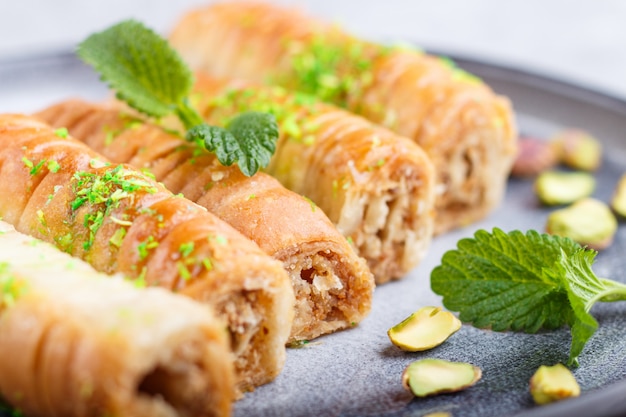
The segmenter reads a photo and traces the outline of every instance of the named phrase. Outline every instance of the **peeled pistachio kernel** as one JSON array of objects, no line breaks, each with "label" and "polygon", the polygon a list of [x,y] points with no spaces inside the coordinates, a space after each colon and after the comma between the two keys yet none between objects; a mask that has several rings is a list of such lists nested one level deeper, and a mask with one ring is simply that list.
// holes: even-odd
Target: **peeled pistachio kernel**
[{"label": "peeled pistachio kernel", "polygon": [[387,333],[392,343],[403,350],[412,352],[421,351],[433,348],[441,344],[450,336],[461,328],[461,321],[452,314],[437,307],[428,306],[420,309],[398,324],[389,329]]},{"label": "peeled pistachio kernel", "polygon": [[590,198],[586,198],[577,202],[566,208],[554,211],[548,216],[546,228],[547,233],[564,237],[568,237],[582,245],[596,250],[600,250],[604,249],[610,245],[617,230],[618,224],[614,215],[606,204],[598,200]]},{"label": "peeled pistachio kernel", "polygon": [[542,203],[549,205],[569,204],[591,195],[595,188],[595,179],[591,174],[583,172],[573,172],[547,171],[540,174],[535,181],[535,192]]},{"label": "peeled pistachio kernel", "polygon": [[616,213],[621,216],[626,217],[626,173],[621,178],[616,188],[611,202],[611,206]]},{"label": "peeled pistachio kernel", "polygon": [[559,133],[553,138],[553,142],[562,163],[574,169],[589,171],[595,171],[601,165],[602,157],[602,147],[599,141],[587,132],[575,129],[568,129]]},{"label": "peeled pistachio kernel", "polygon": [[576,397],[580,395],[580,388],[572,373],[563,365],[559,363],[552,366],[541,366],[532,377],[530,381],[530,392],[534,400],[538,404],[545,404],[572,397]]},{"label": "peeled pistachio kernel", "polygon": [[429,358],[413,362],[405,369],[402,375],[402,383],[405,389],[411,392],[418,397],[424,397],[444,393],[460,391],[473,385],[482,377],[482,371],[477,367],[468,363],[454,362],[438,359]]}]

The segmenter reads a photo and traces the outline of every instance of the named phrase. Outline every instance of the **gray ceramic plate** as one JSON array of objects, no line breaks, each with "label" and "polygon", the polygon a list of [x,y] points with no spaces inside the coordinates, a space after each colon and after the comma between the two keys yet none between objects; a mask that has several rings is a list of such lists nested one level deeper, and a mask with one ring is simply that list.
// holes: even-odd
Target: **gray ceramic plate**
[{"label": "gray ceramic plate", "polygon": [[[429,272],[438,264],[444,252],[455,247],[459,238],[471,236],[476,229],[498,227],[507,230],[543,229],[548,210],[538,206],[529,181],[510,181],[506,198],[500,209],[480,223],[435,239],[427,259],[404,280],[379,287],[376,291],[373,312],[358,328],[321,338],[299,349],[290,349],[284,372],[273,383],[259,388],[235,404],[235,416],[419,416],[438,411],[445,411],[456,417],[471,416],[562,416],[581,415],[610,416],[626,414],[626,403],[623,398],[626,387],[626,303],[598,305],[592,311],[601,326],[580,357],[580,366],[574,372],[584,392],[580,398],[544,407],[535,407],[528,392],[528,380],[539,365],[567,361],[570,337],[568,329],[532,335],[516,333],[496,333],[465,326],[446,343],[426,353],[406,354],[392,347],[385,331],[421,306],[441,304],[440,298],[430,291]],[[523,134],[545,137],[564,127],[579,127],[589,130],[604,142],[606,150],[604,167],[597,173],[599,187],[594,196],[607,201],[618,179],[626,169],[626,102],[590,90],[525,72],[453,56],[460,66],[482,77],[499,92],[512,98]],[[106,90],[90,70],[75,60],[69,52],[47,56],[0,62],[0,112],[32,111],[73,95],[95,99],[107,96]],[[413,399],[401,388],[400,377],[403,369],[412,361],[426,356],[474,363],[483,369],[483,378],[477,385],[463,392],[419,400]],[[621,226],[614,245],[598,256],[594,269],[598,275],[626,282],[626,227]]]}]

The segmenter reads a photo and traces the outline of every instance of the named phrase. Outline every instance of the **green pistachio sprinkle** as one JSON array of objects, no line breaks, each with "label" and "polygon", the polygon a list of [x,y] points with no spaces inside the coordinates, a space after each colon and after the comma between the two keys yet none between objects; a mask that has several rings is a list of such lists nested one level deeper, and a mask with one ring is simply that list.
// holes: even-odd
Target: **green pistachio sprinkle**
[{"label": "green pistachio sprinkle", "polygon": [[145,260],[149,256],[149,251],[158,247],[159,243],[151,234],[146,240],[140,243],[137,247],[138,254],[141,261]]},{"label": "green pistachio sprinkle", "polygon": [[310,206],[312,211],[314,212],[315,211],[317,207],[315,203],[310,198],[303,196],[304,199],[308,202]]},{"label": "green pistachio sprinkle", "polygon": [[121,164],[98,174],[87,171],[76,172],[73,177],[74,181],[73,187],[75,198],[71,203],[71,209],[75,211],[87,204],[91,211],[84,216],[84,225],[89,231],[89,240],[82,245],[85,250],[89,250],[93,245],[96,234],[106,219],[110,217],[111,211],[117,208],[124,199],[132,199],[137,192],[141,191],[149,193],[157,193],[157,188],[147,179],[140,176],[135,172],[127,170]]},{"label": "green pistachio sprinkle", "polygon": [[0,310],[14,305],[17,300],[26,292],[27,288],[26,283],[22,280],[15,276],[8,262],[0,262]]},{"label": "green pistachio sprinkle", "polygon": [[57,137],[64,138],[64,139],[68,137],[69,133],[67,128],[63,127],[62,128],[56,129],[54,132],[54,133]]},{"label": "green pistachio sprinkle", "polygon": [[31,169],[32,170],[34,166],[33,162],[27,158],[26,157],[22,157],[21,160],[27,168]]},{"label": "green pistachio sprinkle", "polygon": [[145,288],[147,287],[146,276],[147,272],[147,268],[148,267],[144,266],[141,271],[139,275],[135,278],[132,281],[136,288]]},{"label": "green pistachio sprinkle", "polygon": [[68,253],[72,253],[73,251],[73,244],[74,238],[72,233],[67,233],[67,234],[60,236],[58,236],[54,237],[55,244],[63,251]]},{"label": "green pistachio sprinkle", "polygon": [[191,274],[186,264],[182,261],[177,261],[176,264],[178,272],[180,276],[184,280],[188,280],[191,278]]},{"label": "green pistachio sprinkle", "polygon": [[186,242],[181,244],[179,248],[179,252],[183,258],[190,256],[193,251],[195,247],[195,245],[193,241],[189,242]]},{"label": "green pistachio sprinkle", "polygon": [[39,223],[43,226],[46,227],[47,227],[47,223],[45,219],[44,212],[40,209],[36,212]]},{"label": "green pistachio sprinkle", "polygon": [[53,160],[49,160],[47,164],[47,167],[49,171],[53,173],[57,173],[61,167],[60,168],[60,164],[57,161]]},{"label": "green pistachio sprinkle", "polygon": [[37,164],[32,167],[30,171],[30,175],[37,175],[40,171],[41,169],[47,161],[48,160],[44,159],[40,161]]},{"label": "green pistachio sprinkle", "polygon": [[[213,237],[217,243],[221,245],[225,245],[228,243],[228,239],[224,236],[220,235],[217,235]],[[208,238],[211,239],[211,237]]]},{"label": "green pistachio sprinkle", "polygon": [[355,39],[338,42],[324,34],[320,34],[305,42],[299,40],[288,42],[286,46],[291,58],[291,64],[292,72],[283,79],[277,79],[278,83],[288,85],[300,91],[314,95],[324,101],[331,102],[346,108],[348,98],[359,94],[372,80],[372,52],[368,51],[366,44]]},{"label": "green pistachio sprinkle", "polygon": [[124,238],[126,234],[127,233],[125,228],[122,227],[116,230],[116,231],[110,239],[109,242],[112,245],[118,248],[120,248],[122,244]]},{"label": "green pistachio sprinkle", "polygon": [[209,271],[213,269],[213,266],[211,261],[210,258],[203,258],[202,261],[202,263],[206,270]]},{"label": "green pistachio sprinkle", "polygon": [[212,121],[226,126],[232,119],[231,115],[240,113],[244,111],[251,111],[268,113],[274,116],[278,125],[280,132],[290,140],[301,141],[306,144],[312,144],[315,140],[314,132],[320,127],[313,122],[303,123],[307,115],[314,115],[320,111],[320,101],[314,97],[301,93],[290,94],[283,88],[274,86],[273,87],[237,88],[228,88],[210,99],[209,104],[210,112],[209,116]]}]

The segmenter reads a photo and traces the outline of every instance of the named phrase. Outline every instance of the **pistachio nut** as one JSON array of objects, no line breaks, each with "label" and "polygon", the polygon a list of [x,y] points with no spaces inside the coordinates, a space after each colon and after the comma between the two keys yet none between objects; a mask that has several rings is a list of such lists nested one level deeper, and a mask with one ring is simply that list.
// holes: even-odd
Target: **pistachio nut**
[{"label": "pistachio nut", "polygon": [[481,378],[482,374],[480,368],[468,363],[447,361],[445,360],[428,358],[412,362],[404,371],[402,375],[402,381],[404,388],[411,392],[418,397],[424,397],[443,393],[456,392],[472,386]]},{"label": "pistachio nut", "polygon": [[626,217],[626,174],[624,174],[619,181],[612,198],[611,202],[611,206],[616,213],[622,217]]},{"label": "pistachio nut", "polygon": [[612,242],[618,226],[617,220],[607,204],[595,199],[589,198],[585,198],[566,208],[554,211],[548,216],[546,228],[547,233],[561,236],[568,237],[582,245],[597,250],[602,250],[609,246]]},{"label": "pistachio nut", "polygon": [[591,174],[584,172],[547,171],[540,174],[535,181],[535,192],[542,203],[549,205],[569,204],[581,199],[589,196],[595,190],[595,179]]},{"label": "pistachio nut", "polygon": [[511,175],[515,177],[533,177],[555,166],[558,161],[558,157],[554,147],[547,141],[529,137],[524,137],[519,139],[518,144],[518,152],[511,170]]},{"label": "pistachio nut", "polygon": [[560,161],[564,164],[574,169],[589,171],[595,171],[600,167],[602,160],[602,147],[599,141],[586,131],[575,129],[569,129],[561,132],[554,136],[552,142],[560,157]]},{"label": "pistachio nut", "polygon": [[388,335],[392,343],[403,350],[412,352],[425,350],[433,348],[441,344],[454,333],[460,329],[461,323],[459,319],[451,313],[440,308],[429,306],[420,309],[398,324],[388,330]]},{"label": "pistachio nut", "polygon": [[530,392],[534,400],[538,404],[545,404],[571,397],[576,397],[580,395],[580,388],[575,378],[568,368],[558,362],[555,366],[541,366],[535,373],[530,380]]}]

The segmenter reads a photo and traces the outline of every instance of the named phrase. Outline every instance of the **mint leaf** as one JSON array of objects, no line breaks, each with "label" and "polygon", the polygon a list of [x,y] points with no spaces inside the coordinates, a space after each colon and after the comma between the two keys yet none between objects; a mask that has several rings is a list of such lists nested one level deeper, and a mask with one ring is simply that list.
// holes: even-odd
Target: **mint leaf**
[{"label": "mint leaf", "polygon": [[574,320],[571,324],[572,340],[569,359],[569,364],[577,364],[577,358],[583,350],[584,346],[598,328],[598,323],[589,313],[595,298],[604,290],[604,286],[591,270],[591,266],[596,255],[596,251],[580,249],[570,256],[562,251],[560,261],[555,264],[553,269],[547,269],[545,274],[554,274],[560,278],[567,291],[569,304],[574,314]]},{"label": "mint leaf", "polygon": [[572,240],[531,231],[524,234],[518,230],[508,233],[496,228],[491,234],[482,230],[475,233],[474,239],[461,239],[456,248],[443,255],[442,264],[434,269],[431,275],[431,286],[434,292],[443,296],[443,303],[448,309],[460,312],[460,319],[480,327],[489,327],[496,331],[514,330],[532,333],[542,329],[553,329],[568,325],[572,328],[572,343],[570,351],[570,363],[575,363],[585,344],[597,328],[598,324],[588,312],[596,301],[614,301],[626,299],[626,286],[609,280],[602,280],[596,277],[591,268],[596,252],[582,248]]},{"label": "mint leaf", "polygon": [[227,128],[233,135],[237,141],[241,150],[238,160],[238,163],[243,173],[257,172],[260,167],[265,167],[269,164],[271,157],[275,151],[276,147],[276,141],[278,137],[278,126],[275,118],[272,114],[259,112],[244,112],[232,119]]},{"label": "mint leaf", "polygon": [[278,127],[275,117],[269,113],[253,112],[244,112],[232,119],[226,128],[203,125],[197,126],[189,130],[187,134],[187,139],[193,141],[202,141],[208,150],[215,153],[221,163],[228,166],[236,161],[244,175],[252,175],[262,167],[267,166],[276,147],[276,141],[278,137]]},{"label": "mint leaf", "polygon": [[581,248],[572,256],[567,256],[564,252],[560,263],[556,265],[568,288],[568,297],[576,318],[572,327],[572,344],[570,352],[570,363],[577,363],[577,358],[582,351],[585,344],[597,329],[599,323],[588,313],[596,301],[623,301],[626,296],[626,285],[614,281],[598,278],[590,268],[597,253],[592,250],[585,250]]},{"label": "mint leaf", "polygon": [[79,45],[77,53],[83,60],[93,66],[112,89],[116,90],[117,96],[139,111],[153,117],[163,117],[173,112],[190,92],[193,84],[192,74],[176,51],[172,49],[164,39],[138,21],[127,20],[113,26],[102,32],[93,34]]},{"label": "mint leaf", "polygon": [[186,134],[187,139],[191,141],[198,141],[204,144],[207,150],[216,154],[217,158],[223,165],[228,166],[232,165],[238,159],[239,151],[235,137],[227,129],[219,127],[204,124],[193,127]]},{"label": "mint leaf", "polygon": [[[443,256],[442,265],[434,269],[431,276],[431,284],[433,291],[444,296],[444,304],[450,309],[461,312],[460,316],[461,320],[474,323],[479,327],[490,327],[498,331],[511,329],[516,330],[528,329],[531,333],[541,328],[557,328],[572,320],[570,312],[562,310],[561,306],[568,303],[565,291],[553,291],[561,286],[558,278],[544,277],[543,268],[547,265],[552,266],[560,257],[559,245],[536,232],[530,232],[526,235],[516,231],[509,235],[498,229],[494,229],[493,235],[485,231],[478,231],[473,239],[464,239],[458,242],[458,250],[449,251]],[[573,253],[575,247],[573,242],[565,241],[566,251]]]},{"label": "mint leaf", "polygon": [[186,138],[191,141],[199,141],[211,152],[215,153],[220,163],[228,166],[237,162],[241,171],[249,177],[267,165],[275,149],[278,130],[275,118],[269,114],[250,112],[236,116],[226,128],[206,125],[198,112],[190,103],[188,97],[194,82],[191,72],[175,50],[160,36],[139,22],[128,19],[104,31],[92,35],[79,45],[77,53],[86,62],[93,66],[116,93],[118,98],[124,101],[137,110],[151,117],[160,118],[174,113],[188,130]]}]

